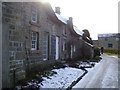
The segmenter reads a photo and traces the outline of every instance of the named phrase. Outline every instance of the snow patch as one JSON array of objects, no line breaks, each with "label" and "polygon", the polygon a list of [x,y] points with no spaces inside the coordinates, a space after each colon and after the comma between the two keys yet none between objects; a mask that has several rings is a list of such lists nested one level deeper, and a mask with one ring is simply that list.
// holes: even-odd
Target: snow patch
[{"label": "snow patch", "polygon": [[67,19],[60,15],[56,13],[55,14],[59,20],[66,24],[67,24]]},{"label": "snow patch", "polygon": [[93,63],[87,62],[80,62],[79,68],[80,67],[92,67],[91,63],[92,64]]},{"label": "snow patch", "polygon": [[73,26],[74,29],[76,33],[82,36],[83,35],[83,31],[82,31],[75,26]]},{"label": "snow patch", "polygon": [[93,47],[93,45],[85,41],[85,43],[92,47]]},{"label": "snow patch", "polygon": [[42,81],[42,85],[41,88],[66,88],[71,85],[72,82],[76,80],[78,79],[76,78],[78,78],[85,72],[83,70],[69,67],[65,67],[67,68],[57,69],[52,70],[57,72],[57,74],[55,74],[49,78],[44,77],[44,79],[43,77],[44,81]]},{"label": "snow patch", "polygon": [[118,58],[118,56],[112,56],[110,57]]}]

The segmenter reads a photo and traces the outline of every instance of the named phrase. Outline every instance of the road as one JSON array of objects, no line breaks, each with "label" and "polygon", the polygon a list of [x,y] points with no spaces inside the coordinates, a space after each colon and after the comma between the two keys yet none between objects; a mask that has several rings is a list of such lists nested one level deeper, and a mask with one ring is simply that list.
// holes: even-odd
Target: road
[{"label": "road", "polygon": [[[102,56],[102,60],[98,63],[95,65],[96,66],[90,69],[88,69],[88,73],[84,76],[82,80],[81,80],[73,87],[73,90],[74,90],[74,88],[117,88],[119,87],[118,82],[118,59],[120,62],[120,58],[119,60],[118,58],[114,56],[110,56],[106,54],[103,54]],[[119,74],[120,76],[120,73]]]}]

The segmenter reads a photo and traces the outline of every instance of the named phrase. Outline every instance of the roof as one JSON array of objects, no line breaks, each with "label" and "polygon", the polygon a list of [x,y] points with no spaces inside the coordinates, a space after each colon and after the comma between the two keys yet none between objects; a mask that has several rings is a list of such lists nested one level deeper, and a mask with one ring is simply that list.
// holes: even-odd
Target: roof
[{"label": "roof", "polygon": [[[55,14],[58,19],[59,20],[65,24],[69,24],[66,22],[69,20],[65,18],[57,13],[55,13]],[[75,26],[73,26],[74,31],[79,35],[81,35],[82,36],[84,32],[79,29]]]},{"label": "roof", "polygon": [[56,13],[55,14],[59,20],[65,24],[67,24],[67,20],[69,20],[60,15]]},{"label": "roof", "polygon": [[98,42],[98,40],[91,40],[94,42]]},{"label": "roof", "polygon": [[107,34],[98,34],[98,37],[120,37],[120,33],[109,33]]},{"label": "roof", "polygon": [[86,44],[92,47],[93,47],[93,45],[85,41]]},{"label": "roof", "polygon": [[75,26],[73,26],[74,31],[78,34],[82,36],[84,32],[79,29]]}]

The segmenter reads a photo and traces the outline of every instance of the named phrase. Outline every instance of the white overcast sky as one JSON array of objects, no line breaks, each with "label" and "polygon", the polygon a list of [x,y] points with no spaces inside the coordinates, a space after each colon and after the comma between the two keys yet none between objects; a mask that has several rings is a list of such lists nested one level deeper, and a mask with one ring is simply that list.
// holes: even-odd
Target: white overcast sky
[{"label": "white overcast sky", "polygon": [[87,29],[88,29],[90,33],[93,40],[96,40],[97,39],[97,35],[99,34],[106,33],[118,33],[118,1],[120,0],[49,0],[49,1],[51,4],[54,10],[54,7],[59,6],[61,9],[61,15],[65,17],[73,17],[73,21],[74,25],[76,25],[80,30]]}]

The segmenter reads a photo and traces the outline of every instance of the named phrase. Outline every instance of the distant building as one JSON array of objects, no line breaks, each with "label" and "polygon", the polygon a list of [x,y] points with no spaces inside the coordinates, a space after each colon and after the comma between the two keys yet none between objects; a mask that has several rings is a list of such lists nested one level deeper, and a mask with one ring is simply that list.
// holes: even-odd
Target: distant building
[{"label": "distant building", "polygon": [[98,40],[93,40],[93,45],[94,47],[98,47],[99,45],[99,44]]},{"label": "distant building", "polygon": [[99,46],[101,47],[108,48],[119,49],[120,45],[120,33],[111,33],[109,34],[99,34],[98,37]]}]

